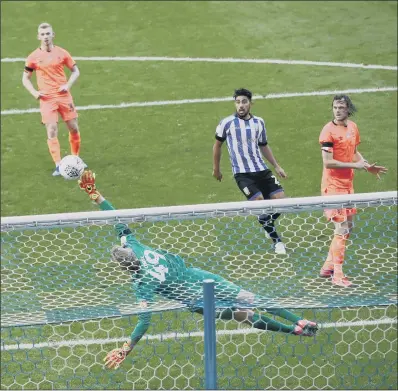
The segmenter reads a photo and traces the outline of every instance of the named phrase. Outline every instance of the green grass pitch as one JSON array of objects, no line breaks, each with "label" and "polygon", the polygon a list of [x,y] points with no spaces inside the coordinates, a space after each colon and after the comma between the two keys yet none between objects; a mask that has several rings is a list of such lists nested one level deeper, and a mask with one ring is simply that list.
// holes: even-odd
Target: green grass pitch
[{"label": "green grass pitch", "polygon": [[[275,59],[357,63],[395,66],[397,53],[397,2],[336,2],[274,1],[270,2],[180,1],[110,1],[96,2],[2,1],[1,6],[2,35],[2,58],[24,58],[37,47],[36,28],[43,21],[51,22],[56,33],[55,43],[79,57],[144,56]],[[212,176],[212,148],[215,129],[220,120],[234,111],[232,101],[79,111],[79,121],[82,138],[81,156],[97,174],[99,190],[118,208],[129,208],[236,201],[244,200],[233,179],[225,146],[222,159],[223,183],[217,183]],[[76,106],[117,105],[122,103],[230,97],[236,87],[246,87],[258,95],[389,87],[397,87],[397,70],[275,64],[147,61],[78,61],[81,76],[72,90]],[[380,324],[359,328],[339,326],[327,328],[313,341],[271,333],[239,335],[219,334],[219,388],[295,388],[396,389],[396,325]],[[104,352],[115,347],[117,343],[94,343],[2,351],[2,388],[23,389],[132,389],[179,389],[204,387],[201,337],[142,341],[125,365],[116,371],[106,371],[101,364]],[[53,164],[47,150],[45,129],[40,123],[40,113],[2,115],[1,148],[1,216],[27,215],[97,210],[75,184],[52,176]],[[253,113],[265,119],[271,148],[289,177],[282,183],[289,198],[319,195],[322,166],[318,138],[322,126],[331,119],[331,95],[259,100],[254,102]],[[389,172],[379,181],[364,172],[357,172],[355,183],[356,193],[395,190],[397,186],[397,92],[391,91],[350,95],[359,110],[355,118],[361,133],[360,151],[369,161],[388,166]],[[2,344],[63,342],[87,339],[125,338],[137,322],[133,316],[35,327],[2,328]],[[79,259],[83,245],[74,243],[65,262],[54,266],[37,253],[33,270],[25,260],[14,259],[20,269],[39,276],[37,284],[48,284],[48,293],[59,299],[70,289],[82,289],[81,297],[89,297],[79,272],[89,280],[91,271],[84,259]],[[1,110],[38,108],[37,104],[21,84],[24,62],[1,62]],[[354,322],[396,317],[396,306],[382,308],[305,310],[304,314],[324,322]],[[155,315],[149,334],[202,331],[202,317],[177,311]],[[8,306],[5,299],[18,278],[27,278],[4,266],[10,261],[2,250],[2,307]],[[74,260],[76,281],[71,283],[56,277],[57,266],[65,273]],[[373,240],[366,244],[380,249],[385,239],[395,241],[378,226]],[[66,126],[60,123],[59,136],[63,155],[70,154]],[[186,251],[184,240],[170,245],[189,258],[200,254]],[[31,300],[30,292],[20,289],[20,298],[39,308],[42,303]],[[382,256],[375,264],[382,283],[384,266]],[[366,238],[366,220],[363,215],[358,224]],[[235,326],[218,322],[218,329],[227,331]],[[315,263],[303,266],[303,273],[311,273]],[[323,254],[328,246],[324,237],[318,253]],[[149,234],[147,238],[161,244],[161,235],[153,237]],[[295,255],[298,259],[306,254],[297,246]],[[102,252],[107,244],[92,242]],[[363,255],[357,267],[368,262]],[[262,276],[275,269],[263,268]],[[283,234],[289,237],[290,233],[282,227]],[[256,289],[261,287],[261,281],[256,280]]]}]

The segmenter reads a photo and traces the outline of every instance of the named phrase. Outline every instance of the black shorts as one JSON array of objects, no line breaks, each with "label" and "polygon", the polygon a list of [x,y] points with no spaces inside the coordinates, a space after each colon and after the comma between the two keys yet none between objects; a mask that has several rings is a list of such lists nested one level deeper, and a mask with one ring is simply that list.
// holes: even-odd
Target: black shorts
[{"label": "black shorts", "polygon": [[283,188],[280,184],[277,178],[273,175],[272,171],[267,169],[268,170],[263,171],[248,173],[243,173],[235,174],[234,176],[238,186],[242,192],[246,197],[249,200],[257,196],[261,193],[264,199],[270,199],[273,194],[283,191]]}]

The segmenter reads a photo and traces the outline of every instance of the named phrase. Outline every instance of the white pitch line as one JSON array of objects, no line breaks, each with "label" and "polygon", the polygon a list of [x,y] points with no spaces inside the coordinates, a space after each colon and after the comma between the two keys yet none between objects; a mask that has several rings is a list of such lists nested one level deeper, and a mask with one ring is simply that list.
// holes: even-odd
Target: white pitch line
[{"label": "white pitch line", "polygon": [[[125,342],[125,338],[110,338],[106,339],[87,339],[63,341],[49,342],[30,344],[25,343],[21,344],[8,345],[2,344],[1,349],[2,351],[15,350],[21,350],[37,348],[54,348],[64,346],[73,347],[79,345],[98,345],[121,342]],[[320,329],[350,327],[357,327],[374,326],[397,323],[397,319],[391,318],[383,318],[379,320],[364,321],[346,322],[324,323],[319,325]],[[159,341],[183,338],[204,337],[203,331],[198,332],[178,333],[179,332],[154,335],[148,335],[143,338],[143,341],[148,340],[157,340]],[[252,328],[244,328],[246,329],[226,330],[217,331],[218,336],[255,334],[264,332],[263,330]]]},{"label": "white pitch line", "polygon": [[[119,56],[103,57],[92,57],[78,56],[73,59],[79,61],[141,61],[148,61],[183,62],[199,62],[222,63],[246,63],[269,64],[292,65],[302,65],[317,66],[338,67],[389,70],[397,71],[398,66],[356,63],[332,62],[318,61],[296,60],[270,59],[256,59],[222,58],[207,58],[185,57],[175,57],[143,56],[129,56],[123,57]],[[20,62],[24,62],[26,58],[2,58],[1,62],[7,63]]]},{"label": "white pitch line", "polygon": [[[147,107],[156,106],[177,105],[203,103],[207,103],[232,101],[232,97],[221,97],[219,98],[189,99],[157,101],[135,102],[115,104],[79,106],[75,107],[78,111],[91,110],[116,109],[121,109],[135,107]],[[256,95],[252,98],[258,100],[267,99],[275,99],[301,97],[320,96],[324,96],[338,94],[349,94],[397,91],[397,86],[391,87],[370,88],[358,89],[335,90],[321,91],[304,92],[282,93],[272,93],[265,95]],[[40,113],[40,109],[36,108],[32,108],[30,109],[9,109],[1,111],[1,115],[10,115],[36,113]]]}]

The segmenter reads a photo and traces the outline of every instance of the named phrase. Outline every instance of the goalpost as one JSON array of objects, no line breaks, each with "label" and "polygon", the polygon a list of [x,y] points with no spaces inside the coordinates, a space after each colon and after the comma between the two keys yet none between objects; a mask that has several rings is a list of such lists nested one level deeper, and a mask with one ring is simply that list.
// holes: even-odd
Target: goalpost
[{"label": "goalpost", "polygon": [[[234,321],[216,320],[217,386],[221,389],[368,389],[397,388],[397,191],[336,196],[296,198],[267,201],[225,203],[31,216],[5,217],[1,219],[2,242],[1,277],[1,389],[205,389],[204,372],[203,317],[189,311],[183,304],[158,297],[144,310],[136,301],[129,276],[110,260],[110,248],[119,241],[114,232],[114,224],[127,223],[139,240],[148,246],[180,255],[188,265],[217,274],[266,299],[265,308],[283,307],[319,323],[320,329],[316,337],[308,338],[273,332],[265,332]],[[356,206],[355,226],[346,249],[345,272],[356,285],[352,288],[338,288],[319,276],[333,233],[333,226],[323,218],[323,210]],[[141,312],[153,311],[151,328],[117,371],[105,369],[103,363],[105,355],[128,339]],[[276,255],[257,220],[260,214],[282,212],[276,226],[287,247],[288,255]]]}]

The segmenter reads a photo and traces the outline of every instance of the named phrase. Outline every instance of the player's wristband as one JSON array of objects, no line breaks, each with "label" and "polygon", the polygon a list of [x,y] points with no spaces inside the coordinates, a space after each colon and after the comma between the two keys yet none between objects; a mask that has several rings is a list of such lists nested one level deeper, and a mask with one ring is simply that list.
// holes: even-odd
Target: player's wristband
[{"label": "player's wristband", "polygon": [[122,350],[125,355],[127,355],[132,349],[132,348],[128,342],[125,342],[122,347]]},{"label": "player's wristband", "polygon": [[127,226],[125,224],[125,227],[121,226],[122,227],[117,227],[119,228],[118,231],[119,231],[118,234],[119,238],[121,238],[132,234],[132,233],[131,229]]},{"label": "player's wristband", "polygon": [[97,190],[95,190],[91,192],[90,191],[89,196],[92,201],[96,201],[101,195]]}]

